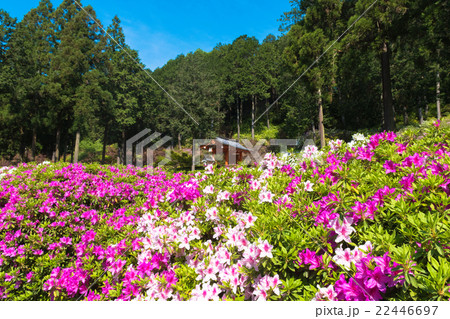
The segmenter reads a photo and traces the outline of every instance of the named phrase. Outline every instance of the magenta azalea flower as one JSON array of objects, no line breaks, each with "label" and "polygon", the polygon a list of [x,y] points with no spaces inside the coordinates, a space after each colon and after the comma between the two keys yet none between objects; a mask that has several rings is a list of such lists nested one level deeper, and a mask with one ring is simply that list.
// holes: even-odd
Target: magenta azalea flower
[{"label": "magenta azalea flower", "polygon": [[311,270],[316,269],[322,267],[323,263],[322,260],[322,256],[317,256],[315,252],[311,251],[307,248],[307,249],[302,251],[298,253],[299,259],[298,264],[301,265],[305,264],[306,265],[310,265],[309,269]]},{"label": "magenta azalea flower", "polygon": [[383,166],[385,169],[387,174],[392,173],[396,173],[396,167],[399,165],[389,160],[383,164]]}]

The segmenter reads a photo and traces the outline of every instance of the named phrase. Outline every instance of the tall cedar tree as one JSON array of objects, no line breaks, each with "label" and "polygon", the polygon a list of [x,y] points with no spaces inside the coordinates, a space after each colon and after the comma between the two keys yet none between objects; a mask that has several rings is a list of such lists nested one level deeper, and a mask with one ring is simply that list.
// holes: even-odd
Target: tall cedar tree
[{"label": "tall cedar tree", "polygon": [[16,19],[11,17],[8,13],[1,9],[0,10],[0,158],[2,155],[11,156],[15,155],[18,150],[17,145],[17,141],[15,138],[15,126],[13,125],[13,119],[10,108],[12,97],[12,93],[14,86],[14,78],[10,61],[11,55],[9,51],[11,37],[14,32],[16,25]]},{"label": "tall cedar tree", "polygon": [[53,11],[52,3],[48,0],[41,0],[38,7],[26,14],[22,21],[18,23],[17,28],[11,40],[11,44],[10,53],[15,77],[17,80],[15,87],[15,93],[16,101],[14,113],[21,124],[21,132],[26,133],[31,133],[31,159],[35,161],[37,136],[38,132],[43,130],[44,123],[47,112],[48,101],[45,94],[45,79],[49,71],[51,56],[54,46],[51,26],[52,22],[51,18]]},{"label": "tall cedar tree", "polygon": [[[132,127],[136,125],[139,110],[139,95],[143,92],[140,92],[143,86],[143,72],[139,66],[143,67],[139,59],[137,51],[131,49],[125,42],[125,36],[122,29],[120,19],[116,16],[107,30],[108,33],[114,40],[108,37],[107,42],[106,51],[110,64],[109,72],[108,76],[109,80],[108,88],[112,95],[113,102],[110,109],[104,114],[105,124],[105,132],[109,131],[112,135],[117,136],[117,140],[119,148],[119,156],[121,163],[125,163],[125,158],[127,133]],[[106,144],[106,138],[104,138],[104,149]]]}]

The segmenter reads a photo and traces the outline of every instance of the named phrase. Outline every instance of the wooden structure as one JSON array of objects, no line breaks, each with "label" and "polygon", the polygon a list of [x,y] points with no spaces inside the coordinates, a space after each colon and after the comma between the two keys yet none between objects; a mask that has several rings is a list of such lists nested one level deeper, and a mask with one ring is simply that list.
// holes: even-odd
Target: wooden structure
[{"label": "wooden structure", "polygon": [[235,159],[236,159],[235,163],[242,162],[244,155],[249,154],[250,150],[246,148],[237,142],[232,140],[225,139],[218,137],[205,144],[200,146],[200,150],[205,150],[210,154],[206,154],[203,161],[209,163],[213,163],[220,159],[214,158],[218,155],[223,155],[223,160],[225,161],[225,165],[229,165],[230,156],[236,156]]}]

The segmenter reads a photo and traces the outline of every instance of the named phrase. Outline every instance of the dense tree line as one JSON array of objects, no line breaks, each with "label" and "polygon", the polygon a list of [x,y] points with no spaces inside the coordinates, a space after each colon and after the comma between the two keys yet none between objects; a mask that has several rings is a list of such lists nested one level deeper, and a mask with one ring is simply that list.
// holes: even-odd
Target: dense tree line
[{"label": "dense tree line", "polygon": [[[450,89],[449,70],[449,0],[428,1],[424,0],[314,0],[291,0],[292,10],[281,15],[280,38],[269,34],[261,44],[256,38],[244,35],[229,44],[218,44],[211,52],[197,51],[178,57],[152,72],[143,65],[137,52],[128,46],[117,15],[106,29],[109,36],[91,18],[97,19],[92,6],[81,8],[72,0],[65,0],[55,9],[50,0],[41,0],[38,7],[28,12],[20,22],[0,9],[0,157],[11,158],[18,154],[24,159],[44,154],[57,160],[64,159],[69,154],[78,159],[80,141],[101,141],[103,161],[107,145],[117,145],[123,162],[125,141],[146,127],[170,136],[174,144],[183,145],[195,138],[218,136],[241,138],[244,133],[254,138],[257,133],[275,126],[279,138],[297,138],[310,131],[318,131],[317,139],[323,145],[327,135],[366,129],[395,129],[402,125],[421,121],[428,116],[440,116],[449,111],[446,94]],[[156,80],[170,95],[163,91],[152,79]]]}]

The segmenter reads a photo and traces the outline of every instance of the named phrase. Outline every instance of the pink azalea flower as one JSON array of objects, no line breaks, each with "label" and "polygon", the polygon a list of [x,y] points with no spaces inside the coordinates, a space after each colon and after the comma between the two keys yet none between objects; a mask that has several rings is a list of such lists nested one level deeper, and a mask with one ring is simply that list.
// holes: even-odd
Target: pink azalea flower
[{"label": "pink azalea flower", "polygon": [[434,122],[433,121],[433,125],[437,128],[439,128],[441,123],[441,122],[442,121],[438,120]]},{"label": "pink azalea flower", "polygon": [[337,295],[332,284],[327,287],[323,287],[317,286],[318,287],[318,291],[315,296],[312,300],[315,301],[333,301],[337,300]]},{"label": "pink azalea flower", "polygon": [[96,232],[92,230],[87,231],[84,235],[83,235],[81,240],[84,242],[91,242],[95,240]]},{"label": "pink azalea flower", "polygon": [[217,252],[217,259],[220,263],[228,265],[230,265],[231,255],[231,253],[224,247],[220,247]]},{"label": "pink azalea flower", "polygon": [[273,194],[269,191],[261,191],[259,195],[259,197],[260,203],[267,202],[271,203],[273,199]]},{"label": "pink azalea flower", "polygon": [[312,270],[321,267],[323,262],[322,260],[323,256],[317,256],[315,252],[308,249],[300,251],[298,255],[299,259],[298,265],[310,265],[309,269]]},{"label": "pink azalea flower", "polygon": [[204,193],[206,194],[210,194],[214,193],[214,186],[212,185],[208,185],[210,186],[206,186],[203,190]]},{"label": "pink azalea flower", "polygon": [[228,239],[225,245],[236,246],[239,244],[240,235],[241,236],[239,231],[235,230],[236,229],[231,229],[226,235]]},{"label": "pink azalea flower", "polygon": [[28,282],[30,282],[34,274],[34,272],[30,271],[32,272],[30,272],[26,275],[27,281]]},{"label": "pink azalea flower", "polygon": [[423,165],[425,161],[423,157],[422,157],[417,153],[415,153],[415,154],[411,156],[412,163],[417,167],[421,167]]},{"label": "pink azalea flower", "polygon": [[270,286],[273,290],[273,291],[276,295],[280,295],[279,285],[281,285],[281,280],[280,282],[279,276],[277,273],[275,276],[269,279]]},{"label": "pink azalea flower", "polygon": [[260,249],[253,245],[249,245],[245,251],[244,252],[242,261],[242,265],[243,265],[249,269],[250,269],[254,268],[257,272],[258,270],[258,264],[260,259],[259,259],[261,251]]},{"label": "pink azalea flower", "polygon": [[268,296],[267,292],[265,290],[257,289],[253,292],[253,293],[256,298],[257,301],[266,301]]},{"label": "pink azalea flower", "polygon": [[314,184],[308,180],[305,182],[303,182],[305,192],[306,191],[311,192],[313,191],[313,187],[312,187]]},{"label": "pink azalea flower", "polygon": [[209,293],[207,289],[203,289],[201,285],[199,284],[197,284],[195,288],[192,290],[191,295],[191,300],[197,301],[200,300],[209,300]]},{"label": "pink azalea flower", "polygon": [[213,164],[210,164],[206,166],[205,169],[205,174],[213,174],[214,172]]},{"label": "pink azalea flower", "polygon": [[386,290],[386,285],[389,281],[389,280],[384,274],[379,266],[377,266],[371,273],[369,278],[367,279],[366,284],[369,289],[377,287],[379,291],[380,291],[384,293]]},{"label": "pink azalea flower", "polygon": [[223,233],[224,230],[223,225],[218,225],[220,226],[214,227],[214,233],[213,237],[214,239],[218,239]]},{"label": "pink azalea flower", "polygon": [[184,234],[181,238],[181,241],[178,247],[182,249],[182,248],[186,248],[184,249],[188,250],[190,249],[189,239],[189,236],[185,235]]},{"label": "pink azalea flower", "polygon": [[210,299],[214,301],[218,301],[219,299],[219,295],[222,291],[217,284],[218,283],[214,283],[213,285],[209,287]]},{"label": "pink azalea flower", "polygon": [[267,240],[264,240],[266,241],[260,243],[258,246],[258,247],[261,251],[260,256],[262,258],[264,257],[273,258],[272,251],[273,246],[269,244]]},{"label": "pink azalea flower", "polygon": [[397,153],[401,155],[402,154],[406,151],[407,147],[407,143],[402,144],[400,143],[396,143],[397,148],[398,146],[397,151]]},{"label": "pink azalea flower", "polygon": [[42,255],[43,253],[43,251],[39,249],[40,250],[33,250],[33,254],[36,255]]},{"label": "pink azalea flower", "polygon": [[121,273],[120,272],[125,264],[126,264],[126,261],[119,259],[117,259],[109,269],[109,270],[113,276],[119,273]]},{"label": "pink azalea flower", "polygon": [[374,153],[368,148],[364,147],[360,147],[358,150],[358,154],[357,159],[365,160],[370,161],[371,161],[374,155]]},{"label": "pink azalea flower", "polygon": [[343,141],[338,139],[336,140],[330,140],[328,144],[330,147],[331,151],[336,151],[341,148]]},{"label": "pink azalea flower", "polygon": [[357,285],[359,284],[352,278],[350,278],[348,284],[344,284],[343,291],[344,289],[345,300],[351,301],[364,300],[364,294],[361,288],[361,285]]},{"label": "pink azalea flower", "polygon": [[217,207],[214,207],[207,209],[206,214],[206,220],[211,220],[211,221],[220,219],[218,217],[218,211]]},{"label": "pink azalea flower", "polygon": [[341,265],[346,269],[350,269],[351,264],[354,260],[354,256],[352,251],[348,248],[347,247],[344,251],[342,248],[342,244],[341,247],[335,249],[335,256],[333,256],[333,259],[336,264]]},{"label": "pink azalea flower", "polygon": [[211,280],[215,281],[217,280],[217,276],[215,275],[219,272],[219,268],[213,263],[210,263],[204,272],[203,282],[207,282]]},{"label": "pink azalea flower", "polygon": [[224,201],[229,200],[229,199],[231,195],[231,193],[227,191],[220,191],[217,196],[217,200],[215,201],[220,202]]},{"label": "pink azalea flower", "polygon": [[396,173],[396,168],[398,165],[393,162],[389,160],[383,164],[383,168],[385,168],[386,172],[386,174],[392,173]]},{"label": "pink azalea flower", "polygon": [[363,251],[368,253],[372,251],[373,247],[372,243],[369,241],[365,241],[367,242],[363,245],[360,245],[358,248]]},{"label": "pink azalea flower", "polygon": [[271,170],[266,170],[260,175],[259,179],[262,180],[266,179],[273,176],[273,171]]},{"label": "pink azalea flower", "polygon": [[399,184],[401,184],[405,190],[410,191],[412,191],[412,187],[411,189],[412,184],[414,181],[414,173],[410,174],[401,178],[401,181],[400,179]]},{"label": "pink azalea flower", "polygon": [[5,279],[3,279],[7,282],[12,281],[10,280],[14,279],[14,276],[12,276],[7,273],[5,273]]},{"label": "pink azalea flower", "polygon": [[69,237],[61,237],[60,239],[60,243],[64,245],[68,245],[67,246],[72,244],[72,239]]},{"label": "pink azalea flower", "polygon": [[257,190],[261,188],[261,184],[260,181],[256,180],[252,180],[248,183],[250,183],[250,189],[253,190]]},{"label": "pink azalea flower", "polygon": [[353,232],[355,232],[355,230],[351,225],[353,221],[354,220],[350,217],[345,217],[343,222],[341,225],[338,218],[336,218],[330,221],[330,224],[337,234],[338,235],[335,241],[337,243],[341,242],[343,240],[349,243],[351,242],[350,235]]},{"label": "pink azalea flower", "polygon": [[257,217],[254,216],[250,213],[248,213],[245,217],[244,222],[245,220],[245,228],[249,228],[253,226],[255,221],[256,221]]},{"label": "pink azalea flower", "polygon": [[201,239],[200,234],[200,230],[196,227],[189,227],[188,229],[189,237],[189,241],[197,239],[199,240]]},{"label": "pink azalea flower", "polygon": [[203,300],[205,301],[209,300],[218,301],[219,299],[219,294],[222,292],[218,285],[216,284],[211,285],[207,283],[203,283],[202,285],[198,284],[191,293],[192,298],[190,299],[199,301]]}]

